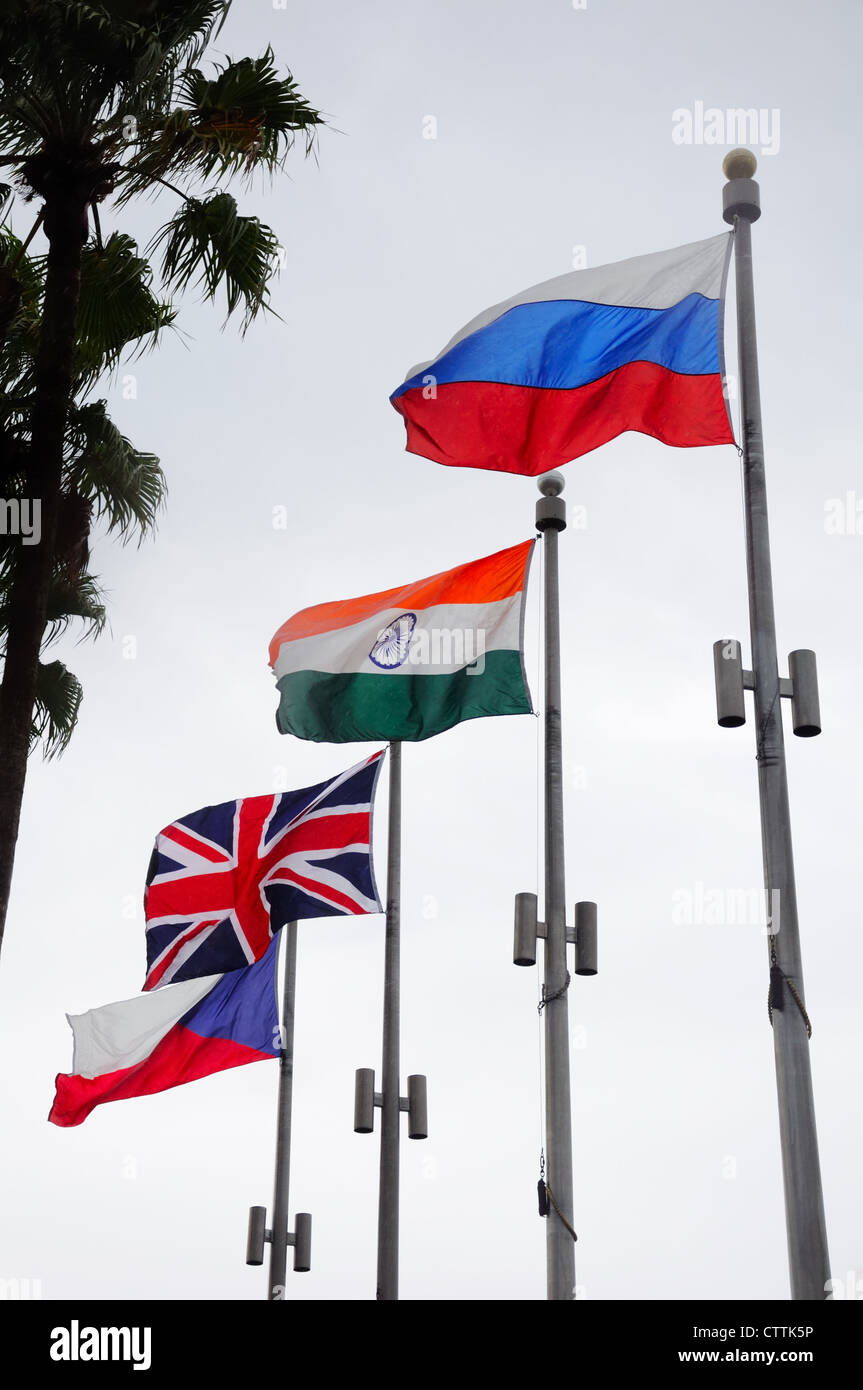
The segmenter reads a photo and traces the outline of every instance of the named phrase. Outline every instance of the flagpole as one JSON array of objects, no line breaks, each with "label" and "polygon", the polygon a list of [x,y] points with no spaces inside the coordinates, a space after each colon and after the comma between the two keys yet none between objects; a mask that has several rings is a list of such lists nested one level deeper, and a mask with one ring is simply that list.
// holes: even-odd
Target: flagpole
[{"label": "flagpole", "polygon": [[400,1023],[400,918],[401,894],[401,741],[390,742],[389,778],[388,847],[382,1058],[381,1128],[377,1265],[377,1300],[398,1300],[399,1186],[400,1077],[399,1037]]},{"label": "flagpole", "polygon": [[288,1230],[293,1071],[297,941],[297,921],[291,921],[282,928],[285,962],[280,1037],[279,1082],[272,1228],[266,1228],[266,1207],[250,1207],[247,1245],[246,1264],[257,1266],[263,1264],[265,1243],[271,1243],[267,1297],[269,1301],[282,1301],[285,1295],[288,1246],[294,1246],[294,1272],[308,1272],[311,1264],[311,1214],[296,1212],[294,1233]]},{"label": "flagpole", "polygon": [[[760,216],[759,186],[753,179],[757,161],[749,150],[734,150],[724,160],[723,217],[734,229],[747,566],[764,876],[768,904],[779,904],[779,930],[769,936],[772,1016],[791,1291],[793,1300],[824,1300],[830,1273],[814,1106],[793,862],[788,792],[780,698],[790,692],[778,672],[756,335],[750,225]],[[818,732],[810,725],[800,732]]]},{"label": "flagpole", "polygon": [[547,1295],[550,1300],[572,1300],[575,1296],[575,1267],[573,1237],[573,1180],[568,1011],[567,992],[570,980],[566,959],[565,874],[563,814],[558,535],[566,527],[566,508],[560,495],[564,485],[562,475],[552,472],[539,479],[538,486],[543,495],[536,508],[536,528],[543,534],[544,562],[545,713],[544,718],[545,929],[543,1005],[544,1012],[547,1187],[552,1201],[547,1220]]},{"label": "flagpole", "polygon": [[286,1280],[288,1240],[290,1163],[294,1045],[294,1027],[298,928],[295,920],[284,925],[284,976],[281,1026],[282,1030],[280,1055],[272,1235],[270,1257],[268,1300],[283,1299]]}]

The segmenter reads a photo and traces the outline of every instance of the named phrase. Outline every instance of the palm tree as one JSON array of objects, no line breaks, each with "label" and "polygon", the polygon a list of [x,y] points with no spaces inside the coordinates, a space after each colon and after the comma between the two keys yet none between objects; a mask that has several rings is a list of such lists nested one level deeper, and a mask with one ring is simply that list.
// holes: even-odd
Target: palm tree
[{"label": "palm tree", "polygon": [[[83,620],[86,635],[98,635],[107,621],[98,581],[87,571],[91,523],[101,518],[109,534],[117,531],[124,540],[137,533],[140,539],[153,529],[165,496],[165,482],[157,457],[134,449],[107,417],[105,401],[84,401],[88,386],[118,359],[123,347],[147,345],[171,321],[172,311],[153,297],[131,241],[116,235],[101,252],[85,247],[76,342],[73,398],[67,417],[60,513],[42,649],[63,633],[73,619]],[[0,494],[18,504],[25,500],[34,363],[38,348],[45,275],[45,257],[29,258],[19,240],[6,229],[0,228],[0,287],[7,287],[7,308],[0,347]],[[57,660],[39,664],[29,744],[41,742],[46,758],[64,751],[75,727],[83,693],[78,679]],[[12,597],[21,549],[14,536],[0,533],[0,654],[4,653],[12,611]]]},{"label": "palm tree", "polygon": [[[48,242],[38,324],[30,341],[32,363],[20,399],[3,403],[0,427],[0,478],[16,479],[21,494],[41,501],[41,543],[12,545],[6,560],[5,660],[0,688],[0,942],[5,921],[34,719],[49,734],[52,728],[40,655],[63,558],[80,551],[89,529],[88,495],[69,483],[70,435],[79,429],[115,468],[125,450],[93,414],[82,421],[76,395],[131,342],[157,334],[173,317],[171,305],[161,300],[160,322],[143,322],[158,302],[149,288],[150,265],[118,231],[103,242],[99,208],[110,200],[118,213],[131,199],[165,189],[181,202],[148,248],[159,253],[165,293],[200,284],[209,299],[224,288],[229,315],[242,307],[245,325],[268,305],[268,284],[277,267],[278,240],[270,227],[239,213],[234,198],[221,186],[234,176],[279,169],[299,134],[309,153],[321,116],[302,98],[291,75],[279,76],[271,49],[257,59],[228,60],[208,75],[197,65],[230,9],[228,0],[6,0],[0,18],[0,164],[11,172],[0,197],[17,194],[40,203],[36,223]],[[131,312],[130,323],[105,322],[111,307],[91,299],[85,316],[86,274],[95,269],[114,267],[123,284],[113,306]],[[13,322],[28,289],[21,281],[22,260],[0,275],[0,328]],[[92,469],[95,455],[82,448],[80,469]],[[68,714],[75,700],[67,684],[64,706]]]}]

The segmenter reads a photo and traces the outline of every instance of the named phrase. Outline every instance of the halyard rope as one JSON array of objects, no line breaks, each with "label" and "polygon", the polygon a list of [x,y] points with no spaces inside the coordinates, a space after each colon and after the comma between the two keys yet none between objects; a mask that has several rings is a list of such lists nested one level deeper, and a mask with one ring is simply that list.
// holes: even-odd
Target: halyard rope
[{"label": "halyard rope", "polygon": [[782,992],[783,983],[787,985],[790,993],[796,1004],[804,1020],[807,1030],[807,1035],[811,1040],[812,1032],[812,1025],[800,995],[795,985],[778,964],[776,959],[775,948],[771,942],[771,957],[770,980],[768,995],[768,1016],[772,1028],[773,1025],[773,1010],[782,1011],[784,1007]]},{"label": "halyard rope", "polygon": [[541,1015],[543,1009],[546,1005],[563,996],[567,991],[571,982],[571,976],[567,969],[565,983],[555,993],[546,996],[545,989],[545,985],[542,986],[542,997],[537,1007],[537,1012]]}]

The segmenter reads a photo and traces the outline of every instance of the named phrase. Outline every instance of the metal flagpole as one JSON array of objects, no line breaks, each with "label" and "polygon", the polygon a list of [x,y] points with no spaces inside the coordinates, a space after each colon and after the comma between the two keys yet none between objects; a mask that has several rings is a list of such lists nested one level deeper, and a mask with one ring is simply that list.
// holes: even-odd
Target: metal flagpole
[{"label": "metal flagpole", "polygon": [[547,1222],[547,1288],[549,1300],[574,1299],[575,1269],[573,1238],[561,1217],[573,1226],[573,1185],[568,1010],[567,992],[570,979],[566,960],[566,917],[563,815],[558,545],[558,533],[566,527],[565,504],[559,495],[564,485],[559,474],[548,474],[538,483],[544,497],[537,505],[536,525],[544,537],[544,582],[545,709],[544,720],[545,899],[544,1002],[547,1185],[554,1203]]},{"label": "metal flagpole", "polygon": [[399,1176],[400,1095],[399,1046],[400,1012],[399,982],[400,965],[401,847],[401,742],[390,743],[387,886],[383,1023],[380,1166],[377,1271],[377,1300],[398,1300]]},{"label": "metal flagpole", "polygon": [[567,943],[575,944],[575,974],[582,976],[597,975],[597,912],[595,902],[576,902],[574,927],[566,926],[563,814],[558,535],[566,526],[566,506],[560,495],[565,483],[560,473],[550,473],[537,480],[542,497],[536,508],[536,529],[543,534],[544,556],[545,733],[544,745],[545,923],[538,922],[536,893],[516,894],[513,962],[522,967],[535,965],[537,937],[545,937],[544,978],[540,1008],[544,1013],[545,1093],[545,1156],[548,1170],[542,1169],[539,1185],[540,1214],[546,1218],[547,1296],[549,1300],[573,1300],[576,1296],[574,1250],[572,1140],[567,992],[570,984],[566,953]]},{"label": "metal flagpole", "polygon": [[[757,162],[749,150],[734,150],[724,160],[723,218],[734,228],[746,544],[753,672],[741,674],[744,684],[754,689],[758,773],[765,885],[768,904],[778,904],[778,931],[775,915],[770,925],[771,1004],[792,1299],[824,1300],[830,1275],[816,1128],[799,934],[780,696],[789,695],[794,703],[794,729],[803,735],[820,732],[812,652],[796,652],[791,655],[792,680],[780,678],[777,659],[756,337],[750,225],[760,216],[759,185],[752,179]],[[739,711],[719,721],[728,724],[743,722],[742,686],[739,692]],[[739,665],[738,644],[730,643],[732,661]],[[717,697],[724,678],[717,658]]]},{"label": "metal flagpole", "polygon": [[250,1212],[246,1262],[253,1265],[262,1264],[264,1243],[269,1242],[271,1246],[267,1299],[271,1301],[284,1300],[288,1246],[294,1246],[294,1271],[307,1273],[310,1268],[311,1234],[311,1214],[296,1213],[296,1232],[289,1232],[289,1195],[296,974],[297,942],[297,922],[293,921],[283,926],[285,956],[277,1112],[277,1127],[272,1230],[265,1229],[266,1207],[251,1207]]},{"label": "metal flagpole", "polygon": [[387,885],[383,1022],[382,1092],[374,1091],[375,1073],[373,1069],[361,1068],[356,1071],[355,1086],[354,1131],[363,1134],[374,1132],[374,1107],[381,1108],[381,1126],[377,1266],[377,1300],[398,1300],[399,1214],[399,1166],[400,1112],[408,1114],[408,1138],[419,1140],[428,1138],[427,1081],[425,1074],[412,1074],[407,1077],[407,1096],[400,1096],[399,1047],[400,1023],[400,992],[401,826],[401,742],[393,741],[390,745]]},{"label": "metal flagpole", "polygon": [[290,1160],[292,1101],[297,941],[298,930],[296,922],[289,922],[283,929],[285,934],[284,947],[285,954],[282,1019],[282,1044],[280,1052],[276,1150],[273,1207],[273,1222],[270,1258],[268,1299],[272,1300],[283,1298],[286,1278],[288,1240]]}]

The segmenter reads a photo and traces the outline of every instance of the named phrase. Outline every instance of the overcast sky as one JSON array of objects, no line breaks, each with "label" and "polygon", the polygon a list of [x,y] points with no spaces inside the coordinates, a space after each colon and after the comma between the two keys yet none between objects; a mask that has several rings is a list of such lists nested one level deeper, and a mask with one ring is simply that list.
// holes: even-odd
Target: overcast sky
[{"label": "overcast sky", "polygon": [[[281,317],[219,333],[224,309],[185,300],[179,333],[102,388],[114,418],[137,445],[161,456],[171,492],[157,538],[138,550],[99,538],[92,563],[109,592],[111,630],[95,644],[57,644],[86,689],[79,727],[63,759],[30,767],[0,980],[0,1064],[6,1133],[0,1201],[3,1277],[39,1279],[44,1298],[262,1298],[266,1273],[243,1265],[248,1205],[271,1203],[277,1064],[259,1063],[151,1097],[103,1106],[74,1131],[46,1124],[56,1072],[71,1070],[70,1014],[137,994],[144,974],[143,883],[154,832],[176,816],[212,802],[317,782],[353,764],[375,745],[320,746],[277,735],[267,643],[282,620],[305,605],[390,588],[512,545],[533,534],[534,481],[440,466],[409,454],[388,394],[477,312],[586,258],[594,266],[721,232],[722,144],[677,143],[685,112],[752,106],[766,113],[757,145],[764,214],[753,235],[779,650],[816,649],[825,733],[809,742],[786,736],[815,1092],[833,1275],[862,1274],[860,1027],[862,534],[825,530],[831,498],[863,502],[859,330],[852,304],[859,279],[859,6],[764,0],[695,7],[687,0],[461,0],[300,0],[237,0],[216,50],[255,56],[269,43],[328,121],[312,161],[295,152],[283,177],[237,196],[279,232],[287,259],[272,300]],[[788,1289],[765,937],[757,925],[674,921],[681,893],[759,889],[762,879],[753,727],[716,727],[711,643],[731,635],[749,652],[739,457],[733,447],[679,451],[632,433],[566,466],[566,501],[588,519],[561,537],[567,898],[599,902],[600,973],[570,990],[577,1279],[587,1299],[784,1298]],[[545,1295],[545,1228],[535,1209],[541,1138],[538,972],[512,967],[512,896],[539,888],[537,718],[474,721],[404,752],[402,1073],[428,1074],[430,1139],[402,1143],[401,1296],[407,1299],[542,1299]],[[290,1299],[374,1298],[378,1138],[352,1134],[353,1070],[381,1064],[383,917],[310,921],[300,925],[291,1208],[313,1212],[313,1272],[288,1276]],[[143,244],[172,200],[101,213]],[[538,565],[528,599],[527,667],[538,708]],[[377,876],[385,880],[385,779],[377,819]],[[733,308],[728,307],[729,372],[735,372]]]}]

